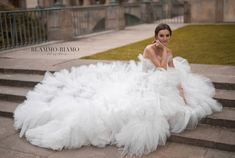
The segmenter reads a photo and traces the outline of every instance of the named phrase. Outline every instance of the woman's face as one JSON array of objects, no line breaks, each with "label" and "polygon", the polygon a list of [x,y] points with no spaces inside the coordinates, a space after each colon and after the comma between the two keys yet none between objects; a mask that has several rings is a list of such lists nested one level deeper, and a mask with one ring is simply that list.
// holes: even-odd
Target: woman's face
[{"label": "woman's face", "polygon": [[155,38],[158,40],[163,44],[166,46],[168,45],[170,38],[171,37],[170,34],[169,30],[165,29],[164,30],[160,30],[158,33],[157,37]]}]

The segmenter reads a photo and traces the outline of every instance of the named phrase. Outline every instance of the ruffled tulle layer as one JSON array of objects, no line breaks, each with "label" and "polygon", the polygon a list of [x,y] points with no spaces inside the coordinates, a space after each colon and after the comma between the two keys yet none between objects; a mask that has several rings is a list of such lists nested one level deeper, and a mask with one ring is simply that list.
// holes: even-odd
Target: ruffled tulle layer
[{"label": "ruffled tulle layer", "polygon": [[[149,60],[145,59],[140,54],[138,62],[131,61],[127,63],[115,62],[108,64],[100,63],[92,65],[73,68],[70,71],[66,70],[62,70],[53,74],[47,72],[42,82],[27,94],[27,98],[22,104],[18,106],[14,114],[15,123],[14,124],[16,129],[21,129],[20,133],[20,137],[25,136],[28,141],[33,144],[42,147],[58,150],[65,148],[79,148],[85,145],[92,145],[100,147],[104,147],[108,144],[114,144],[123,149],[123,153],[139,155],[146,154],[157,149],[157,145],[164,145],[171,132],[180,132],[189,127],[195,127],[200,119],[212,113],[212,112],[221,110],[221,105],[212,98],[215,92],[214,88],[210,80],[202,76],[191,73],[189,65],[185,59],[181,58],[174,58],[175,69],[170,68],[166,71],[156,69]],[[178,85],[180,84],[183,88],[186,101],[179,95]]]}]

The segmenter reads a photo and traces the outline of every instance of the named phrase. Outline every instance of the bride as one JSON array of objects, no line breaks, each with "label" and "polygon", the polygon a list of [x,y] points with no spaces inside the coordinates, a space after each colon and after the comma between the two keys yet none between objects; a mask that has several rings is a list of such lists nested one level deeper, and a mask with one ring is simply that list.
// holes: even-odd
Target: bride
[{"label": "bride", "polygon": [[62,70],[53,74],[47,72],[43,80],[28,93],[24,102],[17,107],[14,113],[14,124],[15,128],[20,130],[20,137],[25,136],[28,141],[33,144],[42,147],[57,150],[76,148],[89,145],[100,147],[104,147],[109,144],[113,144],[121,148],[124,154],[138,155],[147,154],[155,150],[160,145],[164,145],[171,132],[178,133],[182,131],[186,128],[192,128],[196,126],[199,120],[216,111],[221,111],[221,105],[213,98],[215,90],[210,80],[204,77],[190,72],[190,67],[185,59],[178,57],[173,58],[171,50],[167,46],[172,33],[170,27],[166,24],[161,24],[156,27],[155,34],[155,42],[147,46],[137,62],[131,61],[127,63],[121,62],[113,62],[109,64],[99,63],[87,66],[74,67],[70,71],[66,70]]}]

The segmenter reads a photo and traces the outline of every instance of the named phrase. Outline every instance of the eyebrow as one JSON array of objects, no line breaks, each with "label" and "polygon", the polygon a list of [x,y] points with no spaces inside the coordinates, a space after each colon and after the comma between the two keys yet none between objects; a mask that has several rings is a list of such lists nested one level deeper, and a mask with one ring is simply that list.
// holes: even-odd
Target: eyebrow
[{"label": "eyebrow", "polygon": [[[164,36],[164,34],[159,34],[159,36]],[[169,36],[171,34],[166,34],[166,36]]]}]

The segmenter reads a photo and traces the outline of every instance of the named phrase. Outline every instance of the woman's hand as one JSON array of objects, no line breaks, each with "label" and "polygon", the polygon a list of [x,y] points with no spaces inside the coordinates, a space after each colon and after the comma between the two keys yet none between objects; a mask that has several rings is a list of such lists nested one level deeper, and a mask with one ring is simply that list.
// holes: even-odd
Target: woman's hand
[{"label": "woman's hand", "polygon": [[168,56],[172,56],[172,52],[170,48],[169,48],[163,44],[158,40],[156,42],[156,46],[162,48],[163,50],[163,54],[161,55],[164,55],[164,53],[167,53]]},{"label": "woman's hand", "polygon": [[156,47],[163,48],[164,48],[164,45],[158,40],[156,40],[156,45],[155,43]]},{"label": "woman's hand", "polygon": [[163,50],[169,53],[172,53],[171,50],[158,40],[156,40],[156,45],[155,43],[156,47],[160,47],[164,49]]}]

